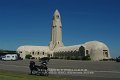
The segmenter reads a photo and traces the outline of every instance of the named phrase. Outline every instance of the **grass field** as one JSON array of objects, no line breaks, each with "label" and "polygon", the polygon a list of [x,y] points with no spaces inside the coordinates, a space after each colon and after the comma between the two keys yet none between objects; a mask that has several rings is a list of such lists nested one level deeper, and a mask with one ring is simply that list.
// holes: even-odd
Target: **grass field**
[{"label": "grass field", "polygon": [[51,76],[39,76],[31,75],[23,73],[12,72],[8,71],[0,70],[0,80],[70,80],[70,78],[64,78],[64,77],[49,75]]}]

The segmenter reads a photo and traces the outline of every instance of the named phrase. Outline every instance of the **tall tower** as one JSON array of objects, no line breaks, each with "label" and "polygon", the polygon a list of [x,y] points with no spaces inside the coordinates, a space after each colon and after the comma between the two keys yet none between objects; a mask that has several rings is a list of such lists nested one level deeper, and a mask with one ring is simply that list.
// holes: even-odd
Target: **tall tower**
[{"label": "tall tower", "polygon": [[62,27],[60,14],[58,10],[57,9],[54,13],[52,23],[52,27],[51,38],[50,45],[49,43],[50,50],[54,50],[52,49],[56,48],[64,46],[62,40]]}]

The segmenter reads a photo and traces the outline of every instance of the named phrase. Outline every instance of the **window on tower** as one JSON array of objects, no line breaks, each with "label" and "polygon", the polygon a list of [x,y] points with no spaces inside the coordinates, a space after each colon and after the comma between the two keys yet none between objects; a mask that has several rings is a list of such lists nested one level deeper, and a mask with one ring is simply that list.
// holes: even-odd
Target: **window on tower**
[{"label": "window on tower", "polygon": [[53,26],[53,28],[55,27],[57,26]]},{"label": "window on tower", "polygon": [[57,20],[59,17],[59,15],[56,15]]}]

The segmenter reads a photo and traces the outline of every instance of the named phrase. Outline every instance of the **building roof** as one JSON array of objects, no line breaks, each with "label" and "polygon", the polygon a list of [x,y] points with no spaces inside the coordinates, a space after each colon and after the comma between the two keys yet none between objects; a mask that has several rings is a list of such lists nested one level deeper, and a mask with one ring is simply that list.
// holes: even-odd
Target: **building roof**
[{"label": "building roof", "polygon": [[68,46],[61,47],[54,49],[54,52],[58,52],[65,51],[78,51],[81,45],[82,47],[82,44],[81,44],[78,45]]},{"label": "building roof", "polygon": [[21,46],[16,50],[19,51],[26,51],[30,52],[35,51],[49,51],[49,47],[47,46]]},{"label": "building roof", "polygon": [[110,49],[106,46],[108,45],[106,45],[102,42],[98,41],[88,41],[90,42],[86,42],[84,45],[86,48],[91,49],[89,48],[94,49],[104,49],[108,50]]}]

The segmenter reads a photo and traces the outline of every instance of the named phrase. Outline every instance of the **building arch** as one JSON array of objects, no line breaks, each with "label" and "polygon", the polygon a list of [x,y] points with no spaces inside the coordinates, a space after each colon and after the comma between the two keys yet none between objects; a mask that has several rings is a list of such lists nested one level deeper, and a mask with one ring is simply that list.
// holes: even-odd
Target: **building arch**
[{"label": "building arch", "polygon": [[79,48],[79,52],[80,56],[83,56],[81,57],[85,56],[85,48],[86,47],[82,46]]}]

